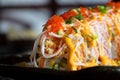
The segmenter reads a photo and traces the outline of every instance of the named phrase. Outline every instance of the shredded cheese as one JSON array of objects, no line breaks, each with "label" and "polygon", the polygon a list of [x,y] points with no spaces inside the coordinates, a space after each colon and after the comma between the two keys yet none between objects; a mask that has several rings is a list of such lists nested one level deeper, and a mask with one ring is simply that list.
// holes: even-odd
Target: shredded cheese
[{"label": "shredded cheese", "polygon": [[[84,7],[81,7],[76,9],[72,9],[60,15],[55,15],[49,19],[45,25],[44,31],[45,30],[44,34],[40,35],[38,39],[36,40],[35,45],[33,49],[33,53],[31,56],[31,61],[35,63],[33,64],[37,67],[41,67],[42,66],[45,68],[51,68],[54,64],[55,66],[54,67],[61,70],[62,69],[71,71],[78,70],[84,68],[95,66],[118,66],[118,65],[114,59],[115,58],[119,58],[120,56],[120,9],[119,7],[120,3],[114,3],[112,4],[110,3],[108,4],[112,6],[108,8],[108,6],[97,6],[93,8],[89,9]],[[39,58],[44,58],[44,61],[40,60],[37,66],[36,57],[36,53],[40,54],[39,55]],[[38,44],[41,47],[37,48]],[[115,4],[117,4],[117,8],[116,6]],[[44,67],[43,65],[44,62]],[[58,67],[59,65],[59,69]]]},{"label": "shredded cheese", "polygon": [[69,49],[68,60],[68,70],[76,70],[76,69],[73,62],[74,57],[73,56],[75,51],[75,47],[74,44],[73,44],[71,39],[67,37],[65,37],[65,42]]}]

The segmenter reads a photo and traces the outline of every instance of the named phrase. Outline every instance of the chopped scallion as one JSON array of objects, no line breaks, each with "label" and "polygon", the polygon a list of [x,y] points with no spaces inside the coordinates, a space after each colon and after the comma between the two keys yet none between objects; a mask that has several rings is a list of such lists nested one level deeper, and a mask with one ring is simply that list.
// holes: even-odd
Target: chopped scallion
[{"label": "chopped scallion", "polygon": [[56,33],[59,35],[63,34],[62,33],[62,30],[61,29]]},{"label": "chopped scallion", "polygon": [[115,32],[111,30],[110,32],[113,38],[114,37],[117,35],[114,33]]},{"label": "chopped scallion", "polygon": [[66,24],[71,24],[72,22],[72,18],[68,19],[70,20],[66,20]]},{"label": "chopped scallion", "polygon": [[98,35],[93,35],[92,38],[92,40],[96,40],[98,37]]},{"label": "chopped scallion", "polygon": [[93,34],[91,35],[87,34],[86,36],[89,40],[87,41],[93,41],[97,39],[98,37],[98,35]]},{"label": "chopped scallion", "polygon": [[73,26],[72,29],[73,29],[76,34],[77,32],[77,28],[76,30]]},{"label": "chopped scallion", "polygon": [[76,19],[81,20],[82,19],[82,15],[81,14],[77,14],[79,15],[75,16]]},{"label": "chopped scallion", "polygon": [[106,13],[106,9],[107,10],[105,6],[98,6],[99,11],[103,13]]}]

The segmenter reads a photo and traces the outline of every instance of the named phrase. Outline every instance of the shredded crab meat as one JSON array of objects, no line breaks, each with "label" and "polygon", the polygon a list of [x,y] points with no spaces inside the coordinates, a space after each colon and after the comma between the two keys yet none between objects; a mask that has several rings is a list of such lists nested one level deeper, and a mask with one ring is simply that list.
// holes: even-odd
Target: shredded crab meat
[{"label": "shredded crab meat", "polygon": [[49,35],[52,36],[59,38],[63,38],[62,37],[61,35],[58,35],[52,32],[50,32]]},{"label": "shredded crab meat", "polygon": [[42,46],[41,48],[41,52],[44,58],[50,58],[56,56],[61,52],[65,45],[64,43],[61,47],[61,45],[62,42],[60,43],[59,48],[55,53],[51,54],[49,54],[45,53],[45,48],[44,44],[46,43],[44,43],[46,39],[46,36],[43,36],[42,41],[41,47]]},{"label": "shredded crab meat", "polygon": [[[50,18],[45,26],[44,30],[38,37],[35,42],[31,56],[31,62],[36,66],[34,67],[39,67],[39,63],[42,61],[36,61],[36,53],[40,54],[39,55],[38,57],[40,58],[44,58],[44,63],[43,68],[50,68],[70,70],[78,70],[84,68],[93,66],[106,65],[117,65],[115,58],[119,58],[120,56],[120,17],[119,8],[111,7],[107,9],[107,7],[105,6],[97,6],[96,8],[92,8],[90,9],[83,7],[81,7],[77,9],[72,9],[67,12],[66,12],[61,15],[55,15],[51,18]],[[40,45],[40,48],[38,49],[37,45]],[[37,64],[38,62],[38,66]]]},{"label": "shredded crab meat", "polygon": [[39,41],[40,36],[44,34],[46,31],[42,32],[42,33],[38,35],[37,39],[35,41],[32,53],[30,57],[31,62],[33,63],[35,67],[38,67],[36,60],[36,55],[38,47]]}]

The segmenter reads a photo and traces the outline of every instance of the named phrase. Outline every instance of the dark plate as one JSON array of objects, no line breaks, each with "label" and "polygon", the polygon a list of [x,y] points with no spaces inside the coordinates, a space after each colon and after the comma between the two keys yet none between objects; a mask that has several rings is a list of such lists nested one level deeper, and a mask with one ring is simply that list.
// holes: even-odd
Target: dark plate
[{"label": "dark plate", "polygon": [[77,71],[64,71],[56,70],[48,69],[38,68],[24,67],[12,66],[4,65],[0,65],[0,75],[3,76],[15,79],[16,80],[44,80],[48,79],[53,80],[120,80],[120,67],[115,67],[105,66],[107,67],[100,66],[88,68]]},{"label": "dark plate", "polygon": [[17,55],[12,55],[4,56],[0,56],[0,76],[2,76],[10,78],[17,80],[47,80],[45,79],[54,80],[120,80],[120,67],[108,66],[98,66],[84,69],[77,71],[64,71],[60,70],[46,69],[41,68],[25,67],[15,66],[14,64],[24,61],[29,62],[29,54],[23,53],[25,54]]}]

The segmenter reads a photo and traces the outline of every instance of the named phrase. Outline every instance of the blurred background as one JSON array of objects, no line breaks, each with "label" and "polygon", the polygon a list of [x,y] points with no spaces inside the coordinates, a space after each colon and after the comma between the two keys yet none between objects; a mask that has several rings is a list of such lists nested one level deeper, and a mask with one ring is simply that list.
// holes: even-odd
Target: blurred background
[{"label": "blurred background", "polygon": [[72,8],[76,8],[82,6],[80,5],[87,6],[94,6],[100,4],[98,5],[105,4],[105,3],[110,0],[0,0],[0,55],[12,54],[16,54],[28,51],[32,51],[33,45],[35,40],[37,36],[42,30],[43,27],[42,27],[50,17],[54,14],[61,14],[67,10]]}]

